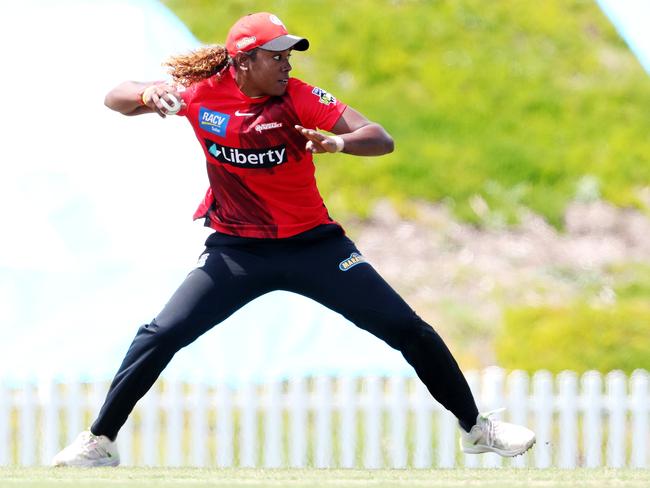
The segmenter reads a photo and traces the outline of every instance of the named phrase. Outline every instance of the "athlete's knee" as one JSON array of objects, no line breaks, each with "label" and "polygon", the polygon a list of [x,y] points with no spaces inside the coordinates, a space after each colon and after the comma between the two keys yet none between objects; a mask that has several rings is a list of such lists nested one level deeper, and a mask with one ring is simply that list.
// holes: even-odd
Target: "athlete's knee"
[{"label": "athlete's knee", "polygon": [[399,338],[399,345],[398,350],[403,351],[413,347],[417,347],[425,343],[436,342],[441,341],[440,337],[434,329],[420,318],[416,316],[416,317],[404,323],[400,329]]},{"label": "athlete's knee", "polygon": [[408,328],[407,334],[415,341],[430,341],[441,342],[442,339],[432,326],[427,323],[418,317],[418,319],[412,323],[411,327]]},{"label": "athlete's knee", "polygon": [[418,315],[413,312],[398,314],[373,317],[359,325],[384,341],[392,348],[402,351],[422,341],[427,341],[439,337],[432,327],[422,320]]},{"label": "athlete's knee", "polygon": [[142,325],[139,329],[136,338],[146,342],[157,347],[173,347],[179,349],[184,346],[186,340],[183,335],[182,332],[184,328],[179,324],[169,324],[161,325],[154,319],[151,323]]}]

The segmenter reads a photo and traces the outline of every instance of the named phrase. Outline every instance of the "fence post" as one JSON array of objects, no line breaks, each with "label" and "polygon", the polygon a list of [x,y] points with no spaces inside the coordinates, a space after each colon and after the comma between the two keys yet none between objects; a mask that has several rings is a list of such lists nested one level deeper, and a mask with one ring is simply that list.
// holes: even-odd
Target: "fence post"
[{"label": "fence post", "polygon": [[602,382],[600,373],[596,371],[588,371],[582,377],[582,397],[584,409],[583,434],[585,457],[585,467],[593,468],[601,466],[602,436]]},{"label": "fence post", "polygon": [[39,396],[42,407],[42,438],[40,444],[40,464],[48,466],[52,458],[58,452],[58,444],[59,422],[58,413],[59,405],[58,386],[52,379],[46,378],[42,378],[39,384]]},{"label": "fence post", "polygon": [[20,446],[20,464],[24,466],[31,466],[35,464],[35,440],[36,428],[35,424],[36,402],[33,385],[27,379],[23,386],[21,400],[19,404],[20,412],[20,428],[19,432]]},{"label": "fence post", "polygon": [[346,468],[353,468],[356,464],[357,428],[357,411],[359,398],[357,394],[357,382],[356,378],[348,377],[343,377],[340,382],[339,389],[339,398],[341,425],[340,433],[341,449],[341,467]]},{"label": "fence post", "polygon": [[242,387],[240,391],[241,395],[241,429],[240,452],[240,462],[242,467],[256,467],[257,431],[257,402],[256,387],[250,379]]},{"label": "fence post", "polygon": [[331,466],[332,460],[332,444],[331,440],[332,436],[332,389],[330,377],[325,376],[318,376],[316,379],[316,398],[315,413],[316,417],[315,460],[315,466],[318,468],[326,468]]},{"label": "fence post", "polygon": [[[208,414],[207,388],[204,381],[200,380],[192,386],[191,431],[191,441],[192,465],[203,467],[207,465],[206,458],[206,444],[208,428],[207,418]],[[195,376],[200,378],[200,373]]]},{"label": "fence post", "polygon": [[414,404],[415,416],[415,448],[413,464],[417,468],[430,468],[432,463],[432,416],[434,411],[433,400],[430,393],[422,381],[416,379],[414,381],[415,389]]},{"label": "fence post", "polygon": [[381,434],[381,423],[382,401],[381,382],[380,378],[371,376],[365,378],[364,384],[365,396],[365,401],[363,406],[364,414],[365,447],[364,452],[364,468],[371,469],[381,467],[381,448],[380,444]]},{"label": "fence post", "polygon": [[632,452],[631,465],[635,468],[644,468],[648,467],[648,451],[650,447],[649,443],[650,435],[648,419],[648,415],[650,408],[649,379],[650,380],[648,372],[643,370],[635,370],[631,377],[631,399],[632,421]]},{"label": "fence post", "polygon": [[183,386],[177,379],[171,379],[166,381],[165,398],[165,404],[167,412],[167,425],[166,452],[167,456],[166,465],[174,467],[182,465],[183,461],[182,449],[183,439],[183,405],[184,401]]},{"label": "fence post", "polygon": [[[528,374],[520,370],[516,370],[511,372],[507,379],[508,390],[507,405],[509,414],[509,418],[513,423],[526,426],[528,422],[528,393],[529,387]],[[527,456],[518,456],[512,459],[511,464],[514,467],[521,468],[526,466]]]},{"label": "fence post", "polygon": [[458,449],[456,442],[457,438],[458,422],[456,418],[452,413],[441,406],[438,412],[438,433],[439,437],[438,468],[453,468],[455,464],[456,453]]},{"label": "fence post", "polygon": [[[503,393],[504,389],[504,370],[498,367],[494,366],[484,369],[482,377],[482,387],[481,404],[484,410],[493,410],[499,408],[504,407],[503,401],[504,397]],[[488,468],[493,468],[502,466],[503,458],[494,453],[489,453],[481,456],[483,463],[483,467]]]},{"label": "fence post", "polygon": [[81,385],[79,381],[73,380],[66,383],[66,406],[65,410],[67,426],[66,438],[68,444],[72,443],[81,431],[87,428],[82,425],[84,414],[84,402],[82,396]]},{"label": "fence post", "polygon": [[216,387],[217,430],[216,431],[217,441],[216,446],[217,467],[231,467],[234,463],[234,450],[233,446],[234,442],[233,415],[233,395],[229,386],[224,382],[219,382]]},{"label": "fence post", "polygon": [[[96,417],[105,399],[109,385],[104,381],[98,380],[90,383],[90,388],[85,403],[82,407],[82,416],[89,410],[91,417],[91,423]],[[82,429],[89,429],[90,426],[83,426]]]},{"label": "fence post", "polygon": [[389,383],[390,387],[390,453],[391,467],[396,468],[402,468],[406,467],[407,457],[406,440],[407,395],[405,385],[405,379],[401,376],[390,377]]},{"label": "fence post", "polygon": [[[90,384],[89,405],[88,406],[91,412],[91,417],[94,418],[98,414],[101,407],[105,399],[108,385],[103,381],[95,381]],[[86,410],[84,407],[82,410],[82,414]],[[85,426],[81,428],[87,428]]]},{"label": "fence post", "polygon": [[535,373],[533,377],[533,402],[535,413],[535,428],[537,440],[537,444],[535,450],[535,467],[540,468],[546,468],[551,466],[551,445],[552,439],[551,434],[553,411],[553,381],[550,372],[542,370]]},{"label": "fence post", "polygon": [[4,380],[0,378],[0,466],[6,465],[10,464],[10,419],[9,414],[11,405],[10,396],[11,393]]},{"label": "fence post", "polygon": [[610,372],[607,376],[607,389],[609,416],[609,432],[607,450],[607,463],[608,467],[623,467],[625,464],[625,431],[627,403],[626,390],[626,378],[622,371],[618,370]]},{"label": "fence post", "polygon": [[558,375],[559,393],[559,415],[560,451],[558,463],[558,467],[563,468],[572,468],[576,467],[577,455],[577,413],[578,409],[577,402],[577,375],[572,371],[563,371]]},{"label": "fence post", "polygon": [[159,451],[159,419],[160,407],[159,400],[160,396],[158,391],[160,383],[156,382],[140,401],[141,433],[142,459],[145,466],[153,466],[158,465]]},{"label": "fence post", "polygon": [[279,382],[271,378],[264,386],[266,393],[264,440],[264,466],[270,468],[280,467],[282,461],[281,444],[281,430],[282,417],[281,394],[281,386]]},{"label": "fence post", "polygon": [[289,397],[288,408],[290,419],[290,441],[289,463],[291,467],[306,467],[307,437],[307,397],[305,379],[301,377],[295,377],[290,380],[289,387]]},{"label": "fence post", "polygon": [[120,465],[129,466],[133,464],[133,446],[134,424],[133,413],[127,419],[124,425],[120,430],[119,435],[117,440],[120,457]]}]

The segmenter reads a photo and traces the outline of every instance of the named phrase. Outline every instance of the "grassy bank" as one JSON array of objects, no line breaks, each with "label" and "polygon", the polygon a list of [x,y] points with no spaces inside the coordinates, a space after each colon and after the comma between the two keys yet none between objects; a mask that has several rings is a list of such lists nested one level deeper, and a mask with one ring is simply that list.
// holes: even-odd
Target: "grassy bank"
[{"label": "grassy bank", "polygon": [[352,215],[365,216],[376,199],[385,195],[407,208],[406,202],[414,198],[435,201],[445,200],[462,219],[496,225],[516,221],[522,209],[530,208],[560,226],[565,205],[572,199],[605,198],[619,205],[643,207],[649,205],[643,189],[650,187],[650,123],[645,112],[650,103],[650,81],[593,0],[551,0],[542,3],[521,1],[485,2],[478,0],[417,1],[361,0],[349,3],[332,0],[285,1],[258,1],[168,0],[164,1],[204,43],[223,42],[230,24],[245,13],[265,9],[277,13],[293,32],[309,37],[313,47],[307,52],[294,54],[294,75],[325,88],[385,126],[396,138],[397,150],[387,157],[362,159],[341,155],[319,157],[318,178],[332,214],[339,219]]}]

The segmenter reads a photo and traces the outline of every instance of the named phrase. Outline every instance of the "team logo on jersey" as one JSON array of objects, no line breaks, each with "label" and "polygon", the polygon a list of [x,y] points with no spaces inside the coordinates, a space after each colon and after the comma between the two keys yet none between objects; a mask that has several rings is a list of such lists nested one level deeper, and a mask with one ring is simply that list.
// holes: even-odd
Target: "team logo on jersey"
[{"label": "team logo on jersey", "polygon": [[342,271],[347,271],[353,267],[359,264],[366,263],[365,257],[355,252],[352,252],[350,257],[344,260],[339,263],[339,269]]},{"label": "team logo on jersey", "polygon": [[267,123],[259,124],[255,126],[255,130],[259,133],[266,130],[272,129],[281,128],[283,124],[280,122],[269,122],[271,123]]},{"label": "team logo on jersey", "polygon": [[205,146],[210,155],[220,162],[243,168],[265,168],[277,166],[287,161],[286,145],[255,149],[234,148],[218,144],[208,139],[204,139]]},{"label": "team logo on jersey", "polygon": [[230,116],[226,114],[201,107],[199,113],[199,124],[201,128],[211,133],[222,137],[226,137],[226,130],[229,122]]},{"label": "team logo on jersey", "polygon": [[318,87],[314,87],[311,93],[315,95],[319,98],[319,102],[325,105],[336,104],[336,99],[333,95],[326,91]]}]

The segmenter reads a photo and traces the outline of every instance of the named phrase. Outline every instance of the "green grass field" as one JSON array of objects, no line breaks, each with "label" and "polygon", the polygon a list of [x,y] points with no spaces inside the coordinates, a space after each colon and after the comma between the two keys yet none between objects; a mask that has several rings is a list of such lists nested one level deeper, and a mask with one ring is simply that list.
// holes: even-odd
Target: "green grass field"
[{"label": "green grass field", "polygon": [[32,488],[41,487],[91,487],[95,488],[110,487],[132,488],[147,486],[180,487],[275,487],[304,488],[369,486],[376,488],[401,487],[491,487],[499,488],[532,487],[646,487],[650,486],[650,470],[610,469],[589,470],[585,469],[572,470],[498,469],[410,470],[276,469],[207,469],[185,468],[170,469],[144,468],[91,469],[35,468],[0,468],[0,484],[3,488],[10,487]]}]

